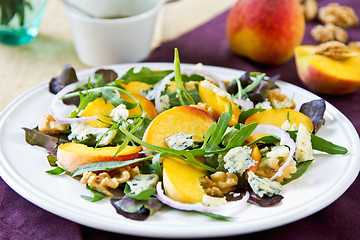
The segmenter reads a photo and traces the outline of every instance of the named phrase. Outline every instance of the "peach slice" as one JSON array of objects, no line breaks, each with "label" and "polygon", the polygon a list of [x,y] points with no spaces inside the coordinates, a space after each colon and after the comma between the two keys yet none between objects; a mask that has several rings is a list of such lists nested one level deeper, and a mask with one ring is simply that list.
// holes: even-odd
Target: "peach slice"
[{"label": "peach slice", "polygon": [[[138,94],[132,94],[132,95],[135,99],[139,100],[140,105],[142,106],[145,113],[145,116],[149,117],[152,121],[158,114],[158,113],[154,105],[151,101],[144,97]],[[138,106],[133,109],[130,109],[129,112],[129,116],[140,115],[142,114],[140,107],[141,106]],[[132,98],[125,94],[121,94],[122,99],[128,102],[134,102]]]},{"label": "peach slice", "polygon": [[206,194],[201,185],[201,180],[206,174],[206,170],[202,169],[176,158],[164,158],[163,165],[163,179],[164,189],[167,196],[174,200],[184,203],[193,203],[202,202],[202,197]]},{"label": "peach slice", "polygon": [[[307,116],[300,112],[290,109],[272,109],[266,110],[252,115],[245,121],[245,125],[253,123],[266,124],[275,125],[273,126],[281,127],[283,123],[287,120],[289,115],[290,125],[296,124],[298,128],[301,122],[311,133],[313,130],[313,125],[311,121]],[[251,142],[265,135],[266,134],[257,134],[250,136],[246,141]]]},{"label": "peach slice", "polygon": [[181,107],[176,107],[163,112],[156,117],[151,123],[148,127],[143,137],[143,141],[144,141],[153,145],[164,147],[168,147],[167,146],[165,139],[175,134],[182,133],[187,135],[194,134],[193,138],[195,142],[199,142],[203,141],[204,136],[207,130],[213,123],[215,121],[212,116],[203,110],[194,107],[188,106],[179,106]]},{"label": "peach slice", "polygon": [[122,161],[135,159],[141,157],[140,151],[142,150],[141,146],[137,147],[131,146],[127,146],[114,157],[113,157],[119,147],[111,147],[95,148],[89,147],[83,144],[75,143],[65,143],[58,147],[57,155],[57,159],[59,162],[67,171],[72,172],[77,168],[81,166],[86,164],[98,162],[117,161]]},{"label": "peach slice", "polygon": [[110,125],[103,122],[110,122],[111,119],[103,115],[110,115],[111,111],[115,108],[109,101],[105,103],[105,100],[101,97],[96,99],[92,102],[88,104],[84,110],[81,115],[81,117],[86,117],[97,116],[97,118],[98,119],[87,122],[87,124],[95,128],[106,128],[110,127]]},{"label": "peach slice", "polygon": [[206,85],[204,81],[199,84],[199,92],[201,99],[203,102],[208,104],[208,106],[212,108],[212,113],[217,120],[222,114],[222,113],[230,111],[229,110],[229,101],[231,105],[233,113],[229,125],[232,126],[238,123],[238,119],[241,112],[241,111],[237,106],[237,105],[232,102],[230,98],[226,92],[222,92],[222,90],[213,84],[211,83],[207,84]]},{"label": "peach slice", "polygon": [[147,90],[152,87],[152,85],[145,83],[141,82],[137,82],[133,81],[135,82],[129,82],[128,84],[124,84],[122,83],[119,85],[125,89],[125,91],[126,91],[131,94],[141,94],[141,92]]},{"label": "peach slice", "polygon": [[351,93],[360,88],[360,52],[353,50],[353,56],[346,59],[339,60],[324,55],[314,54],[314,52],[317,46],[299,46],[295,48],[295,57],[298,75],[301,80],[312,90],[319,93],[337,95],[341,95]]}]

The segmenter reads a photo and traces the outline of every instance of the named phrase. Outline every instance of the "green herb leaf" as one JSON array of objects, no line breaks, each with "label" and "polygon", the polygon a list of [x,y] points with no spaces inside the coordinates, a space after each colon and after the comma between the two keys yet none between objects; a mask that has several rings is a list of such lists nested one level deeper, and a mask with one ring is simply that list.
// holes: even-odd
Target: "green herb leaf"
[{"label": "green herb leaf", "polygon": [[239,118],[238,122],[241,123],[245,123],[246,119],[252,115],[258,112],[264,111],[266,109],[256,108],[252,108],[245,111],[242,111],[239,117]]},{"label": "green herb leaf", "polygon": [[139,158],[131,160],[125,161],[119,161],[101,162],[97,162],[84,165],[77,168],[71,173],[71,176],[74,177],[79,175],[87,171],[102,171],[100,170],[108,171],[122,167],[133,164],[139,162],[145,161],[151,159],[151,157],[145,157],[143,158]]},{"label": "green herb leaf", "polygon": [[212,218],[216,220],[228,221],[234,219],[231,217],[222,215],[208,212],[206,212],[191,210],[193,211],[188,211],[186,212],[191,212],[206,216]]},{"label": "green herb leaf", "polygon": [[156,189],[153,187],[150,188],[143,191],[138,194],[134,195],[136,194],[131,193],[131,190],[129,186],[127,185],[126,184],[124,191],[125,194],[129,197],[133,198],[137,200],[147,200],[153,195],[156,193]]},{"label": "green herb leaf", "polygon": [[291,174],[291,178],[287,179],[285,179],[282,183],[282,185],[288,184],[290,182],[299,178],[306,172],[308,168],[311,164],[314,161],[312,160],[307,160],[309,161],[302,162],[296,165],[297,171],[293,174]]},{"label": "green herb leaf", "polygon": [[97,191],[91,188],[87,185],[86,184],[86,189],[88,189],[91,193],[95,194],[91,197],[83,195],[81,195],[82,198],[88,201],[92,202],[96,202],[102,200],[105,196],[104,194]]},{"label": "green herb leaf", "polygon": [[119,79],[115,81],[115,84],[120,83],[138,82],[142,82],[148,84],[153,85],[160,81],[161,80],[166,76],[173,72],[172,70],[158,71],[152,71],[151,69],[144,67],[143,66],[139,72],[134,72],[135,67],[128,70],[125,75],[124,75]]},{"label": "green herb leaf", "polygon": [[346,148],[335,144],[320,137],[313,134],[311,134],[311,140],[313,149],[316,150],[328,153],[329,154],[345,154],[349,151]]},{"label": "green herb leaf", "polygon": [[59,175],[65,172],[66,172],[66,170],[59,166],[57,166],[57,167],[51,170],[46,171],[46,173],[48,173],[54,175]]}]

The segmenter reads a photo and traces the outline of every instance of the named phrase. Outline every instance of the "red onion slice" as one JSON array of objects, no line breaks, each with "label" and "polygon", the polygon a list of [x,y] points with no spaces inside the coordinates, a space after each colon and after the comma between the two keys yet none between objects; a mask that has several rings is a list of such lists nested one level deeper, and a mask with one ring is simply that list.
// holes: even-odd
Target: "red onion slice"
[{"label": "red onion slice", "polygon": [[[56,94],[51,103],[50,108],[50,114],[52,115],[56,122],[58,122],[64,124],[79,123],[83,123],[89,121],[96,120],[97,116],[88,117],[74,118],[70,118],[66,116],[64,116],[65,114],[61,111],[67,108],[67,115],[69,115],[69,106],[67,106],[63,103],[62,98],[67,94],[73,91],[77,90],[78,86],[79,86],[84,83],[80,82],[75,82],[77,83],[70,84],[66,86],[60,91]],[[74,109],[72,106],[72,110]]]},{"label": "red onion slice", "polygon": [[182,70],[182,74],[190,75],[189,76],[194,74],[203,76],[209,80],[211,80],[217,83],[219,87],[220,88],[225,91],[227,92],[226,87],[223,81],[217,76],[211,72],[206,70],[200,69],[184,69]]},{"label": "red onion slice", "polygon": [[232,101],[236,104],[240,106],[241,106],[242,110],[244,111],[248,110],[252,108],[254,108],[254,103],[252,101],[244,100],[240,99],[232,98]]},{"label": "red onion slice", "polygon": [[229,216],[234,216],[239,212],[244,209],[247,205],[247,202],[250,196],[250,195],[247,191],[246,194],[241,200],[229,202],[224,205],[217,207],[210,206],[206,206],[201,203],[190,204],[188,203],[182,203],[174,200],[166,196],[162,187],[162,182],[158,182],[156,186],[157,194],[159,200],[164,204],[175,209],[187,211],[196,211],[207,212],[224,215]]},{"label": "red onion slice", "polygon": [[172,79],[175,75],[174,71],[166,76],[160,81],[158,86],[157,87],[155,91],[155,107],[159,114],[160,113],[162,112],[160,97],[161,97],[161,92],[165,89],[166,85],[169,85],[170,83],[171,77]]},{"label": "red onion slice", "polygon": [[261,124],[256,127],[252,134],[252,135],[257,134],[266,134],[273,135],[277,136],[281,138],[280,143],[280,145],[285,145],[289,147],[290,148],[289,155],[285,162],[278,170],[275,175],[270,178],[270,180],[274,180],[277,176],[278,177],[282,176],[283,170],[285,169],[292,159],[295,152],[296,147],[295,143],[288,133],[283,129],[282,128],[271,125],[265,124]]}]

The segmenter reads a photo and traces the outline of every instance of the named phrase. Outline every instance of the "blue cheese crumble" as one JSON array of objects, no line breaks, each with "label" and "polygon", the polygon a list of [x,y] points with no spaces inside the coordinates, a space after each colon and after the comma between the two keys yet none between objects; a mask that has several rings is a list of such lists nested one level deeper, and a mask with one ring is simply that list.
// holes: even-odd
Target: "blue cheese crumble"
[{"label": "blue cheese crumble", "polygon": [[122,121],[127,119],[129,116],[129,112],[124,104],[121,104],[119,105],[111,111],[110,116],[116,122]]},{"label": "blue cheese crumble", "polygon": [[130,192],[135,195],[137,195],[142,192],[150,188],[155,187],[159,179],[158,175],[156,174],[138,174],[131,179],[127,181],[127,183],[130,188]]},{"label": "blue cheese crumble", "polygon": [[115,138],[116,134],[116,130],[110,130],[109,132],[109,128],[95,128],[91,126],[84,123],[75,123],[71,124],[71,133],[68,137],[69,140],[74,140],[83,141],[87,139],[91,136],[93,136],[97,142],[101,139],[102,140],[99,142],[99,146],[104,146],[110,144],[113,139]]},{"label": "blue cheese crumble", "polygon": [[227,172],[234,173],[238,173],[241,175],[250,167],[255,165],[255,161],[252,159],[250,155],[252,151],[250,147],[245,146],[243,147],[239,147],[233,148],[227,152],[227,153],[224,157],[224,168],[229,171]]},{"label": "blue cheese crumble", "polygon": [[298,163],[299,162],[303,162],[305,161],[314,159],[312,146],[311,141],[311,134],[307,129],[302,123],[300,123],[299,127],[295,144],[296,144],[295,157]]},{"label": "blue cheese crumble", "polygon": [[279,182],[273,181],[267,178],[258,176],[254,174],[251,170],[248,174],[248,182],[251,188],[258,196],[262,198],[265,194],[269,197],[271,197],[275,195],[280,193],[282,189],[282,185]]},{"label": "blue cheese crumble", "polygon": [[190,147],[194,146],[194,140],[192,139],[194,135],[195,134],[187,135],[183,133],[181,132],[177,134],[175,134],[165,139],[165,141],[169,148],[171,148],[177,150],[184,150]]}]

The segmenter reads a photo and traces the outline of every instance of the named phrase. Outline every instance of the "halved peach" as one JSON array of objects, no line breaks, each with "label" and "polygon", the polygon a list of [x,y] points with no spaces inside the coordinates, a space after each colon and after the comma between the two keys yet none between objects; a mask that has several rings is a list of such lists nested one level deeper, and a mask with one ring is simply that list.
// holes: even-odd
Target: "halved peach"
[{"label": "halved peach", "polygon": [[201,185],[201,180],[206,174],[205,170],[185,162],[179,159],[175,158],[170,158],[168,157],[163,159],[163,179],[164,189],[167,196],[174,200],[184,203],[193,203],[202,202],[202,197],[206,194]]},{"label": "halved peach", "polygon": [[[300,112],[290,109],[271,109],[267,110],[253,114],[245,121],[245,126],[252,123],[265,124],[275,125],[273,126],[281,127],[284,122],[289,118],[290,125],[296,124],[298,128],[301,122],[311,133],[313,130],[313,125],[311,121],[307,116]],[[266,134],[257,134],[250,136],[246,141],[251,142],[265,135]]]},{"label": "halved peach", "polygon": [[[142,106],[145,113],[145,116],[149,117],[152,121],[158,114],[158,113],[154,105],[151,101],[144,97],[138,94],[132,94],[132,95],[135,99],[139,100],[140,105]],[[140,106],[138,106],[133,109],[130,109],[129,112],[129,116],[131,117],[135,115],[140,115],[142,114]],[[134,102],[132,98],[125,94],[121,94],[122,99],[128,102]]]},{"label": "halved peach", "polygon": [[341,60],[318,54],[314,54],[315,50],[317,46],[299,46],[295,48],[295,56],[297,71],[300,79],[313,91],[326,94],[339,95],[350,93],[355,91],[360,88],[360,52],[353,50],[352,53],[353,56]]},{"label": "halved peach", "polygon": [[98,119],[87,122],[86,123],[91,126],[97,128],[106,128],[111,126],[112,125],[105,123],[107,122],[111,123],[111,119],[104,115],[110,115],[111,111],[115,108],[108,100],[105,104],[105,100],[101,97],[96,99],[92,102],[88,104],[84,110],[81,115],[81,117],[86,117],[97,116],[97,118]]},{"label": "halved peach", "polygon": [[[211,106],[212,112],[212,114],[216,116],[214,117],[217,119],[223,114],[221,113],[228,112],[229,110],[229,106],[231,103],[233,114],[230,121],[229,125],[232,126],[238,123],[238,119],[241,112],[241,111],[237,106],[237,105],[233,103],[229,97],[225,96],[227,94],[219,94],[212,90],[207,87],[204,87],[202,83],[200,83],[199,86],[199,92],[202,102],[207,103],[210,108]],[[219,88],[211,83],[211,88],[216,89],[220,92],[221,92],[220,88]]]},{"label": "halved peach", "polygon": [[203,141],[204,136],[207,130],[213,123],[215,121],[212,116],[203,110],[194,107],[188,106],[179,106],[181,107],[176,107],[163,112],[156,117],[151,123],[148,127],[143,137],[143,141],[144,141],[153,145],[164,147],[168,147],[167,146],[165,139],[175,134],[182,133],[187,135],[194,134],[193,138],[195,142],[199,142]]},{"label": "halved peach", "polygon": [[141,157],[140,151],[142,150],[141,146],[137,147],[131,146],[127,146],[114,157],[113,157],[117,151],[119,147],[109,147],[95,148],[89,147],[83,144],[75,143],[66,143],[58,146],[57,157],[58,162],[68,171],[71,172],[77,168],[81,166],[86,164],[98,162],[117,161],[122,161],[135,159]]}]

